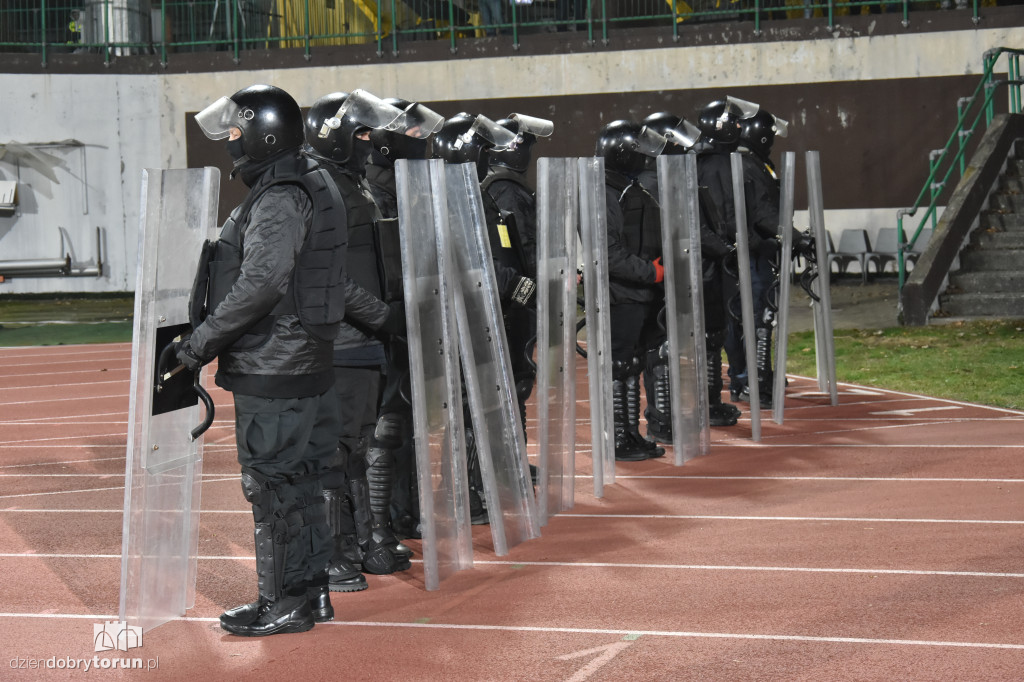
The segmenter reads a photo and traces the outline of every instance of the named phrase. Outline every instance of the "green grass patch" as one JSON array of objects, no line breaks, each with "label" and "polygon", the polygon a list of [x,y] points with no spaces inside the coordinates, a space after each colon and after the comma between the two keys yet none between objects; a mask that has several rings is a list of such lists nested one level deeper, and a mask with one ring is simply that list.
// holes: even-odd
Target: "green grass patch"
[{"label": "green grass patch", "polygon": [[132,338],[134,299],[130,294],[113,295],[65,295],[55,299],[52,295],[8,296],[0,297],[0,346],[66,345],[96,343],[129,342]]},{"label": "green grass patch", "polygon": [[[921,327],[902,327],[880,330],[835,330],[836,375],[838,381],[1013,409],[1024,409],[1024,320],[985,320]],[[817,376],[813,332],[801,332],[789,336],[787,371],[792,374]]]}]

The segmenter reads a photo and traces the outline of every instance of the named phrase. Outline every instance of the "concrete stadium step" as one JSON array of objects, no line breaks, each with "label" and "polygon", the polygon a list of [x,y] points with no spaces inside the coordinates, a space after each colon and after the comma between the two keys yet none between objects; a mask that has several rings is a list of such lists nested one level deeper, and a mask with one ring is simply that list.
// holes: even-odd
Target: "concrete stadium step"
[{"label": "concrete stadium step", "polygon": [[970,247],[983,250],[1024,249],[1024,229],[1016,229],[1005,231],[986,229],[977,229],[972,234]]},{"label": "concrete stadium step", "polygon": [[1024,214],[1000,212],[996,211],[987,210],[980,213],[980,227],[983,229],[991,229],[1009,231],[1015,231],[1024,230]]},{"label": "concrete stadium step", "polygon": [[940,308],[945,315],[956,317],[1000,317],[1009,318],[1024,317],[1024,294],[1016,293],[993,293],[987,294],[965,293],[943,295],[940,299]]},{"label": "concrete stadium step", "polygon": [[1020,213],[1024,212],[1024,193],[994,192],[990,197],[989,205],[991,209],[1002,212]]},{"label": "concrete stadium step", "polygon": [[950,286],[963,293],[1016,293],[1024,291],[1024,269],[1014,271],[960,272],[950,274]]},{"label": "concrete stadium step", "polygon": [[1024,262],[1024,249],[966,249],[960,253],[961,269],[967,271],[1012,271],[1019,270]]}]

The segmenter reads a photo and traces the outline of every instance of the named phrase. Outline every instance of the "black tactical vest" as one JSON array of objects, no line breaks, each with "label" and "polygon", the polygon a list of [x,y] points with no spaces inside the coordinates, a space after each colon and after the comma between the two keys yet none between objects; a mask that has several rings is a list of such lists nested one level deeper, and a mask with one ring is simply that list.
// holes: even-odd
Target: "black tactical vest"
[{"label": "black tactical vest", "polygon": [[623,213],[623,225],[622,236],[624,247],[631,253],[645,260],[653,260],[662,255],[660,216],[660,207],[651,195],[639,184],[631,181],[626,176],[616,173],[606,173],[606,184],[619,193],[618,201]]},{"label": "black tactical vest", "polygon": [[[253,203],[271,187],[291,183],[303,189],[313,204],[313,220],[297,258],[288,290],[269,315],[244,333],[230,350],[247,350],[259,346],[273,329],[274,317],[282,315],[297,315],[308,334],[325,341],[333,340],[344,316],[345,298],[345,252],[347,233],[340,221],[339,211],[343,209],[342,198],[331,176],[313,161],[303,157],[276,164],[257,181],[244,201],[233,211],[222,229],[218,240],[204,248],[204,261],[200,265],[191,305],[192,310],[213,311],[226,296],[239,276],[243,251],[243,235],[250,219]],[[208,287],[201,284],[204,278],[208,278]]]},{"label": "black tactical vest", "polygon": [[330,173],[336,184],[344,202],[348,237],[346,263],[348,276],[363,288],[378,298],[382,298],[381,276],[374,241],[375,225],[380,218],[380,214],[367,186],[363,184],[359,178],[336,167],[330,167]]}]

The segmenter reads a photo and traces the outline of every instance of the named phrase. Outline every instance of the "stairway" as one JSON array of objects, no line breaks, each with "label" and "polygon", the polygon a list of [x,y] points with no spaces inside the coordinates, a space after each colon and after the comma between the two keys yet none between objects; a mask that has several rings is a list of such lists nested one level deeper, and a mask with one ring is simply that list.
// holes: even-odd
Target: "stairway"
[{"label": "stairway", "polygon": [[979,227],[972,232],[969,244],[960,252],[960,270],[950,274],[949,286],[940,297],[941,315],[945,317],[968,318],[989,317],[1000,318],[1024,318],[1024,139],[1016,139],[1007,165],[989,199],[989,208],[981,213]]}]

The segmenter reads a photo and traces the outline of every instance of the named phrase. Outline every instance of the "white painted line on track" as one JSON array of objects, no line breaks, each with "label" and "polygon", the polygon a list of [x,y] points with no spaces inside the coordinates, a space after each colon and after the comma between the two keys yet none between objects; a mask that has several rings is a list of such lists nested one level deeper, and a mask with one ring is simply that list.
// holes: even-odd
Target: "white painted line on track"
[{"label": "white painted line on track", "polygon": [[[0,495],[0,499],[7,499],[29,497],[39,497],[44,496],[98,492],[102,491],[119,490],[124,490],[124,485],[119,486],[89,489],[66,490],[26,493],[6,495]],[[239,480],[240,476],[230,476],[232,477],[209,479],[201,479],[201,483],[213,483]]]},{"label": "white painted line on track", "polygon": [[87,374],[118,372],[122,371],[128,373],[132,368],[128,366],[120,367],[114,366],[107,368],[99,369],[73,370],[50,372],[13,373],[6,373],[7,378],[18,378],[39,376],[50,377],[48,376]]},{"label": "white painted line on track", "polygon": [[4,390],[21,391],[32,389],[43,389],[56,388],[61,389],[78,386],[98,386],[108,384],[125,384],[128,380],[115,380],[101,381],[55,384],[8,387],[0,387],[0,391]]},{"label": "white painted line on track", "polygon": [[[449,630],[608,635],[613,636],[642,636],[676,638],[758,640],[827,643],[848,643],[861,644],[1024,650],[1024,644],[866,638],[848,637],[823,637],[799,635],[768,635],[744,633],[730,633],[625,629],[610,629],[474,624],[422,623],[362,621],[340,621],[336,620],[316,625],[321,626],[354,627],[374,627]],[[0,618],[84,619],[95,620],[115,620],[119,617],[114,614],[84,614],[22,613],[0,612]],[[176,617],[169,621],[204,623],[219,623],[219,617]]]},{"label": "white painted line on track", "polygon": [[857,477],[807,476],[725,476],[697,475],[625,475],[617,472],[616,479],[640,479],[655,480],[659,479],[678,480],[694,479],[701,480],[707,480],[796,481],[883,482],[976,483],[1024,483],[1024,479],[966,478],[945,478]]},{"label": "white painted line on track", "polygon": [[[113,433],[85,434],[73,436],[58,436],[18,440],[0,441],[0,446],[18,445],[56,441],[79,440],[90,438],[126,438],[125,432],[115,432]],[[91,444],[82,443],[83,447],[90,447]]]},{"label": "white painted line on track", "polygon": [[[1024,525],[1024,520],[943,519],[909,518],[904,519],[861,517],[790,517],[713,515],[625,514],[584,514],[558,513],[555,518],[637,519],[730,521],[737,520],[741,521],[830,522],[882,523],[992,525]],[[51,509],[15,508],[0,508],[0,513],[123,513],[123,509]],[[251,509],[202,509],[200,514],[240,514],[251,515]]]},{"label": "white painted line on track", "polygon": [[[1024,573],[930,570],[812,567],[721,565],[599,562],[519,561],[485,560],[474,560],[474,566],[523,566],[573,568],[652,569],[698,571],[781,572],[806,573],[933,576],[948,577],[971,577],[1024,579]],[[23,552],[19,553],[0,553],[0,558],[55,559],[122,559],[122,554],[46,553]],[[198,555],[196,560],[209,561],[256,561],[255,556],[208,555]],[[411,559],[412,563],[422,564],[422,559]]]},{"label": "white painted line on track", "polygon": [[119,460],[124,461],[127,457],[122,456],[116,457],[93,458],[70,460],[66,460],[51,462],[41,462],[17,464],[0,465],[0,469],[6,469],[26,467],[47,466],[83,463],[87,463]]},{"label": "white painted line on track", "polygon": [[752,442],[747,440],[738,439],[734,442],[725,440],[713,441],[711,445],[720,444],[727,444],[732,447],[776,448],[774,447],[829,449],[840,448],[889,449],[920,449],[924,450],[945,448],[946,449],[959,449],[963,450],[1003,448],[1016,449],[1024,449],[1024,443],[1020,444],[953,444],[949,443],[939,444],[898,444],[864,443],[772,443],[769,444]]},{"label": "white painted line on track", "polygon": [[129,396],[128,392],[120,394],[97,396],[57,398],[38,400],[22,401],[0,402],[0,407],[21,406],[47,403],[60,402],[80,401],[87,400],[91,401],[105,399],[123,398],[127,399]]},{"label": "white painted line on track", "polygon": [[923,523],[1001,525],[1024,525],[1024,520],[942,519],[910,518],[837,517],[755,516],[721,515],[626,514],[595,514],[561,513],[556,517],[573,518],[633,519],[708,520],[774,521],[821,522],[895,523]]},{"label": "white painted line on track", "polygon": [[39,417],[24,418],[15,420],[6,420],[0,421],[0,424],[8,425],[12,424],[57,423],[61,423],[71,419],[90,419],[96,417],[102,417],[117,416],[121,418],[117,423],[127,424],[126,413],[122,411],[116,412],[109,412],[89,414],[81,414]]}]

